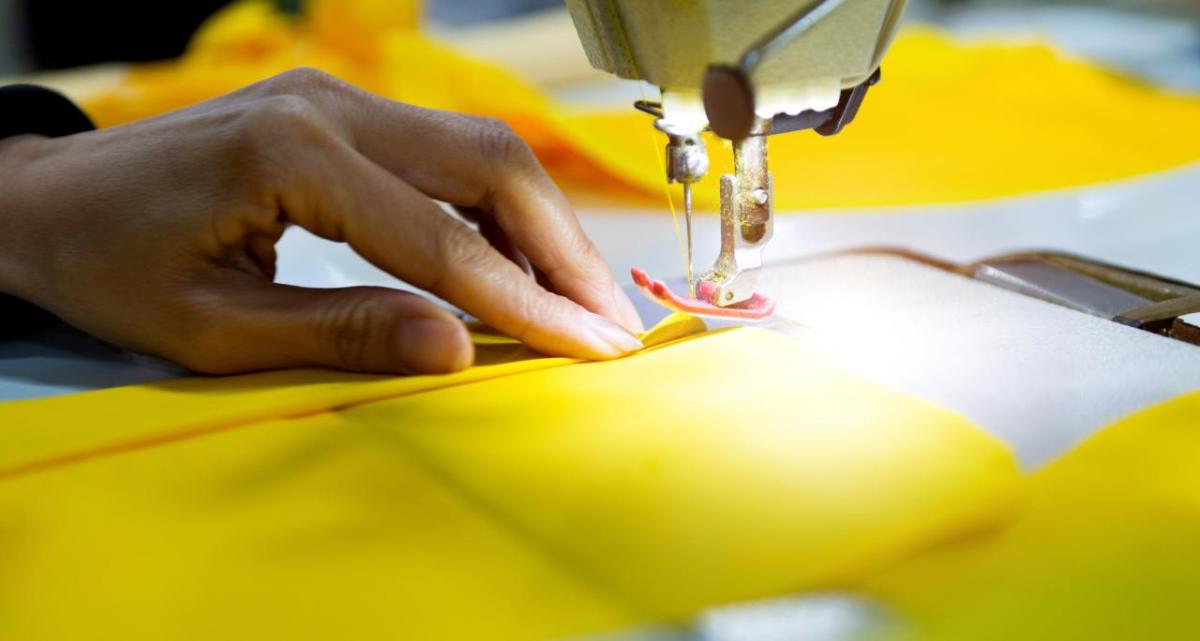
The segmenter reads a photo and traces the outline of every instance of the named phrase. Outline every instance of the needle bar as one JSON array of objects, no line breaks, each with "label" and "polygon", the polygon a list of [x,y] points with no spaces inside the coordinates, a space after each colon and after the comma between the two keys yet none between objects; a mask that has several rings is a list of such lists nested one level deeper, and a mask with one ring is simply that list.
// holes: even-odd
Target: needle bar
[{"label": "needle bar", "polygon": [[686,226],[687,258],[686,272],[688,284],[688,294],[690,298],[695,298],[696,294],[693,267],[693,240],[692,217],[692,194],[691,183],[686,182],[682,184],[683,192],[684,209]]}]

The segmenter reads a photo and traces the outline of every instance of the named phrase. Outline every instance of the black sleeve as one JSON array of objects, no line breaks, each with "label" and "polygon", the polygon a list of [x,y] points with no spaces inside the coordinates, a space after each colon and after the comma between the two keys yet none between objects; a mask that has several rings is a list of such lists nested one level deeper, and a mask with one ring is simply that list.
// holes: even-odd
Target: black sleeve
[{"label": "black sleeve", "polygon": [[[91,120],[70,100],[58,93],[45,88],[31,85],[12,85],[0,88],[0,139],[23,134],[35,134],[50,137],[60,137],[95,129]],[[52,315],[22,300],[0,293],[0,339],[12,337],[57,322]],[[0,176],[0,189],[4,189],[3,176]]]}]

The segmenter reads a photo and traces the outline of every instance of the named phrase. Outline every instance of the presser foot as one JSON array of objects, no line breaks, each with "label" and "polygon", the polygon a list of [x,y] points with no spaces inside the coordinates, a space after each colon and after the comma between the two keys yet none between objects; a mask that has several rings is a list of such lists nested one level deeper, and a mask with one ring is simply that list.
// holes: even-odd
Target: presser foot
[{"label": "presser foot", "polygon": [[761,294],[756,293],[749,299],[733,305],[722,307],[713,302],[717,293],[717,285],[711,281],[703,280],[696,284],[696,298],[683,297],[673,293],[663,281],[651,279],[645,271],[632,267],[631,274],[635,283],[646,297],[658,304],[671,310],[706,317],[755,321],[765,319],[773,313],[776,305],[774,300]]}]

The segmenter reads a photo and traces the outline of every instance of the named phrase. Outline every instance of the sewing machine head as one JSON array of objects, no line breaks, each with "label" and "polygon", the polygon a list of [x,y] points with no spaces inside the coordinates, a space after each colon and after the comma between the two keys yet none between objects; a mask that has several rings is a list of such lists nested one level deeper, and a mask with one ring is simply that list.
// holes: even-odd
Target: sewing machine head
[{"label": "sewing machine head", "polygon": [[[666,181],[683,185],[688,227],[688,298],[653,295],[663,304],[687,311],[722,315],[733,308],[771,311],[755,290],[765,244],[771,238],[772,180],[767,165],[766,136],[807,129],[832,136],[853,120],[867,91],[880,77],[879,64],[893,36],[907,0],[697,0],[686,2],[667,0],[565,0],[592,66],[624,78],[647,81],[661,89],[661,103],[640,101],[634,106],[655,116],[655,127],[667,134]],[[721,250],[713,266],[695,284],[691,271],[691,186],[708,172],[708,156],[701,134],[706,128],[732,142],[735,173],[721,178]]]}]

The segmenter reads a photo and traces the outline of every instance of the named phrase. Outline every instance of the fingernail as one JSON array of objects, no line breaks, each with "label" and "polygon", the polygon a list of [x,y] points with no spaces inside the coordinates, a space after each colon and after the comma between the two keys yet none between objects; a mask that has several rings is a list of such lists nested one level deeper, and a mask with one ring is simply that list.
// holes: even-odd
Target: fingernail
[{"label": "fingernail", "polygon": [[421,317],[406,321],[400,326],[396,339],[399,359],[410,369],[419,373],[442,373],[459,371],[470,366],[473,359],[473,350],[468,333],[462,323],[434,318]]},{"label": "fingernail", "polygon": [[593,342],[609,356],[619,356],[639,350],[643,347],[641,341],[631,333],[601,316],[588,312],[584,318],[584,325],[595,340]]}]

